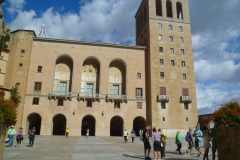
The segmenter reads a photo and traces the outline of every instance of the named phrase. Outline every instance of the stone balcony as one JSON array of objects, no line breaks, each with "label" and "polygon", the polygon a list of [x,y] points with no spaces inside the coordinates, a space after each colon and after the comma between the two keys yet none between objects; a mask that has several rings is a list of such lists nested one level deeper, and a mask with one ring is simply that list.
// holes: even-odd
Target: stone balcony
[{"label": "stone balcony", "polygon": [[72,92],[66,92],[56,91],[52,91],[48,94],[50,95],[48,96],[51,101],[51,98],[57,99],[58,98],[65,98],[66,101],[69,97],[70,101],[72,98]]},{"label": "stone balcony", "polygon": [[192,97],[190,96],[181,96],[180,99],[182,103],[191,103],[192,101]]},{"label": "stone balcony", "polygon": [[106,97],[107,103],[109,101],[113,101],[111,102],[116,101],[118,101],[125,102],[123,101],[127,102],[128,100],[128,96],[126,95],[122,95],[112,94],[108,94]]},{"label": "stone balcony", "polygon": [[170,100],[170,96],[168,95],[158,95],[157,98],[158,102],[168,102]]},{"label": "stone balcony", "polygon": [[78,96],[78,100],[82,100],[81,99],[84,101],[87,100],[91,100],[96,101],[96,100],[100,101],[101,95],[102,94],[96,93],[79,93]]}]

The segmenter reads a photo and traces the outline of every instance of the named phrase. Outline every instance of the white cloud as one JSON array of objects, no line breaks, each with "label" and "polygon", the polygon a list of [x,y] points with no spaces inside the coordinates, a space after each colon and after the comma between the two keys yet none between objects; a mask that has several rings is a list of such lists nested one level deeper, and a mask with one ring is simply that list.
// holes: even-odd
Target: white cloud
[{"label": "white cloud", "polygon": [[17,12],[21,11],[25,3],[26,3],[25,0],[8,0],[9,6],[8,5],[7,9],[10,14],[15,14],[13,13]]}]

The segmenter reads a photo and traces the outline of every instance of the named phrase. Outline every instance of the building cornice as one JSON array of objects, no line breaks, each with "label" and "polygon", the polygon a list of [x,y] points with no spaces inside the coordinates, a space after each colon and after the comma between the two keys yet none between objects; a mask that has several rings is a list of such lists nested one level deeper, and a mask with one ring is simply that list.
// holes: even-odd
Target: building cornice
[{"label": "building cornice", "polygon": [[146,46],[138,46],[128,45],[116,44],[106,43],[92,42],[82,41],[72,40],[60,39],[44,38],[38,37],[34,37],[33,40],[34,41],[46,42],[59,43],[74,44],[85,45],[100,46],[109,47],[120,48],[135,49],[142,50],[146,50]]}]

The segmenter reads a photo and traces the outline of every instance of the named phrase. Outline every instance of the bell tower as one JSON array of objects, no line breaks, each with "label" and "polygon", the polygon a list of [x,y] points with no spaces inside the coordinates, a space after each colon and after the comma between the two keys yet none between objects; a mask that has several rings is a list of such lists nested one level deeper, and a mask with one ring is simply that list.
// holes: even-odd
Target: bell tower
[{"label": "bell tower", "polygon": [[169,136],[175,135],[177,130],[183,131],[188,129],[189,127],[193,127],[198,123],[198,118],[196,92],[194,70],[194,64],[192,48],[191,31],[189,12],[188,4],[188,0],[143,0],[136,14],[136,44],[147,46],[146,53],[146,97],[148,101],[146,117],[148,123],[157,128],[163,128]]}]

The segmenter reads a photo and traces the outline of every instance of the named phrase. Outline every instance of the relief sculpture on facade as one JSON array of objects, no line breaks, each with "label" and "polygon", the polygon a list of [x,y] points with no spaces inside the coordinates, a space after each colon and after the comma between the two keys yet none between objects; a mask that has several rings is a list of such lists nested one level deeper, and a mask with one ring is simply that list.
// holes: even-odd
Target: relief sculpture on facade
[{"label": "relief sculpture on facade", "polygon": [[55,79],[64,80],[70,80],[70,73],[68,72],[55,72]]},{"label": "relief sculpture on facade", "polygon": [[83,66],[84,68],[84,72],[82,74],[82,80],[85,81],[96,81],[97,77],[97,69],[95,68],[90,64],[91,65],[87,65]]}]

